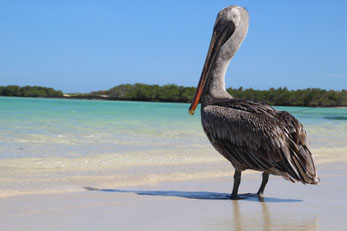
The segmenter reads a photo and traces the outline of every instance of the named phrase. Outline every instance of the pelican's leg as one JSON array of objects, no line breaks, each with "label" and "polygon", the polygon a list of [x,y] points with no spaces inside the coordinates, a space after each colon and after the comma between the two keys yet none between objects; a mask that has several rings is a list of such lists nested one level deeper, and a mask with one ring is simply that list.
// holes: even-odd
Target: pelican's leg
[{"label": "pelican's leg", "polygon": [[238,196],[238,190],[241,180],[241,173],[242,172],[235,170],[234,178],[233,191],[232,189],[231,199],[243,199]]},{"label": "pelican's leg", "polygon": [[260,187],[257,193],[259,196],[262,196],[264,192],[264,190],[269,178],[269,173],[263,172],[262,177],[262,182]]}]

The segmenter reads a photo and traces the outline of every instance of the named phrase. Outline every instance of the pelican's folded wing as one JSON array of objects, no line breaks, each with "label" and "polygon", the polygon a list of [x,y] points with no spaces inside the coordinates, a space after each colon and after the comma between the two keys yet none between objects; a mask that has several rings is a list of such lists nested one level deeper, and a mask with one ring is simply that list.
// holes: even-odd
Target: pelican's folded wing
[{"label": "pelican's folded wing", "polygon": [[216,101],[202,109],[202,122],[204,130],[213,145],[228,159],[233,159],[251,169],[260,170],[265,170],[273,168],[281,172],[282,176],[291,181],[300,181],[304,183],[317,184],[319,180],[316,173],[316,169],[308,145],[306,133],[302,125],[292,116],[289,113],[278,111],[267,105],[256,102],[234,99]]}]

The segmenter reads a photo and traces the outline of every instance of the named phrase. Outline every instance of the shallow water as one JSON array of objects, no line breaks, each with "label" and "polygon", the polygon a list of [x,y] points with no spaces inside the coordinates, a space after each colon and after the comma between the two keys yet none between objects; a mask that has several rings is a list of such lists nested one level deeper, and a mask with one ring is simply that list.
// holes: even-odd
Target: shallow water
[{"label": "shallow water", "polygon": [[[0,197],[20,194],[79,190],[82,186],[102,186],[115,187],[127,185],[150,184],[170,180],[185,180],[229,176],[233,173],[229,163],[212,148],[201,128],[199,112],[193,117],[188,115],[189,104],[77,100],[0,97]],[[303,123],[309,135],[317,163],[338,162],[347,162],[347,108],[322,108],[278,107],[278,109],[288,111]]]}]

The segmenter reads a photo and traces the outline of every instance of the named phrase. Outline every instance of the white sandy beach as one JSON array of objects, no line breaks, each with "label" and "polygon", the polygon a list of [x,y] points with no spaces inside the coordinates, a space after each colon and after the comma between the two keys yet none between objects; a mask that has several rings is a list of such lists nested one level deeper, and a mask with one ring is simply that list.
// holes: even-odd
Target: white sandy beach
[{"label": "white sandy beach", "polygon": [[[286,181],[280,177],[271,177],[265,195],[264,201],[260,201],[254,197],[244,200],[232,201],[225,198],[230,191],[232,184],[232,178],[224,178],[204,180],[190,182],[169,182],[156,185],[136,187],[95,189],[92,185],[86,185],[87,189],[81,188],[81,192],[54,194],[46,194],[15,196],[1,199],[0,218],[1,230],[11,231],[16,230],[147,230],[345,230],[347,207],[347,202],[345,198],[347,191],[346,179],[347,175],[347,164],[333,163],[318,166],[322,183],[317,186],[294,184]],[[240,189],[241,193],[255,192],[260,184],[260,174],[248,174],[243,177]]]}]

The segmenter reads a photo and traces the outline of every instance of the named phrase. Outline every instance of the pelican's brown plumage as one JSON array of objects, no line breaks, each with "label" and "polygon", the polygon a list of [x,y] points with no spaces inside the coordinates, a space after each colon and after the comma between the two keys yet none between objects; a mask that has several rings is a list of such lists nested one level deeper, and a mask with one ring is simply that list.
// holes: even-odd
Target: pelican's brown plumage
[{"label": "pelican's brown plumage", "polygon": [[193,115],[196,107],[201,101],[201,120],[203,128],[211,143],[219,153],[223,155],[235,167],[234,184],[231,199],[241,198],[237,195],[242,171],[251,169],[263,172],[263,180],[257,195],[262,195],[268,180],[269,174],[279,175],[292,182],[300,181],[305,184],[317,184],[319,181],[306,133],[303,125],[288,112],[279,111],[265,104],[248,100],[234,99],[225,89],[225,73],[231,59],[238,49],[246,36],[248,29],[248,13],[243,7],[231,6],[225,8],[219,12],[214,27],[211,42],[201,76],[189,113]]}]

